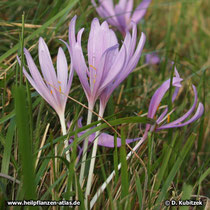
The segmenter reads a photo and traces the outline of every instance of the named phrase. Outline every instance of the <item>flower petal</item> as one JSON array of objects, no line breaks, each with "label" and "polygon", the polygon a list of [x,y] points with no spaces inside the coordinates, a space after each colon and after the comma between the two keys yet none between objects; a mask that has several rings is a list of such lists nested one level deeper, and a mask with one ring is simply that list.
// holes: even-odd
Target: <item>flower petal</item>
[{"label": "flower petal", "polygon": [[101,91],[105,88],[116,79],[117,76],[124,66],[126,61],[126,50],[127,50],[125,45],[123,45],[120,50],[111,68],[112,70],[113,71],[109,71],[100,88],[101,88]]},{"label": "flower petal", "polygon": [[[102,133],[99,135],[98,144],[100,146],[108,147],[110,148],[114,148],[114,136],[104,133]],[[133,139],[126,139],[126,143],[129,144],[136,141],[141,140],[141,138],[135,138]],[[94,142],[95,138],[95,133],[91,135],[90,136],[89,141],[92,142]],[[117,138],[117,147],[120,147],[121,145],[121,138]]]},{"label": "flower petal", "polygon": [[[170,79],[169,79],[163,83],[156,91],[153,96],[150,102],[148,113],[148,117],[150,118],[154,118],[154,116],[161,101],[163,97],[169,88],[170,86]],[[176,86],[180,86],[180,82],[183,80],[181,78],[173,77],[173,81],[172,85],[178,87]]]},{"label": "flower petal", "polygon": [[[67,87],[68,71],[68,67],[66,57],[62,49],[63,48],[59,48],[57,58],[57,76],[59,85],[60,97],[61,103],[65,108],[67,96],[65,95],[67,91]],[[63,93],[65,94],[62,94]]]},{"label": "flower petal", "polygon": [[45,82],[48,86],[48,87],[51,91],[54,98],[57,104],[61,107],[62,107],[62,105],[60,99],[60,94],[58,90],[59,88],[59,86],[55,71],[48,48],[44,40],[40,36],[39,43],[39,60],[41,68],[41,70],[45,80]]},{"label": "flower petal", "polygon": [[113,59],[116,57],[116,53],[118,50],[118,44],[117,44],[114,46],[109,48],[105,51],[101,57],[101,63],[99,69],[96,69],[96,77],[94,82],[94,78],[92,79],[91,77],[90,81],[93,83],[90,85],[93,85],[93,89],[92,93],[95,97],[96,99],[102,93],[100,92],[104,89],[101,87],[101,83],[102,85],[104,81],[104,78],[108,77],[109,70],[110,71],[112,71],[111,64],[113,63]]},{"label": "flower petal", "polygon": [[69,27],[69,42],[70,46],[72,46],[76,44],[75,33],[75,27],[77,16],[75,15],[70,22]]},{"label": "flower petal", "polygon": [[143,0],[138,6],[135,10],[132,16],[131,20],[137,23],[142,19],[146,12],[149,5],[151,1],[152,0]]},{"label": "flower petal", "polygon": [[57,76],[58,80],[60,83],[62,92],[66,92],[67,83],[68,71],[68,67],[66,57],[63,50],[61,49],[63,48],[59,48],[57,58]]},{"label": "flower petal", "polygon": [[89,98],[91,93],[90,91],[90,87],[88,82],[87,73],[88,69],[86,65],[83,53],[80,45],[77,43],[71,50],[73,51],[72,55],[72,59],[74,64],[74,68],[76,71],[81,83],[83,87],[87,97]]},{"label": "flower petal", "polygon": [[172,122],[165,125],[159,127],[171,126],[176,125],[180,123],[189,117],[191,114],[195,109],[197,102],[197,91],[194,85],[193,86],[193,90],[195,95],[194,98],[194,102],[192,106],[188,111],[187,113],[186,113],[181,117],[176,120],[175,120]]},{"label": "flower petal", "polygon": [[167,124],[162,126],[156,129],[157,131],[160,130],[165,129],[178,127],[182,127],[191,123],[195,121],[200,118],[203,114],[204,110],[204,107],[202,103],[199,103],[196,113],[194,114],[192,118],[187,121],[183,123],[177,124],[171,124],[173,125]]},{"label": "flower petal", "polygon": [[[40,75],[37,68],[34,63],[32,58],[31,57],[29,52],[25,49],[25,53],[27,54],[26,59],[27,63],[29,67],[30,72],[34,72],[33,73],[32,77],[30,76],[24,67],[23,68],[23,72],[24,74],[31,84],[35,89],[55,110],[57,113],[59,110],[59,108],[54,101],[54,99],[52,95],[51,95],[49,90],[43,81],[43,79],[39,77]],[[20,66],[21,64],[21,62],[18,56],[17,59]]]},{"label": "flower petal", "polygon": [[125,16],[126,12],[125,12],[124,8],[122,8],[119,4],[115,6],[115,10],[116,16],[118,23],[118,29],[123,33],[125,33],[127,30],[127,28]]},{"label": "flower petal", "polygon": [[141,53],[143,49],[144,45],[146,41],[146,37],[144,33],[142,33],[141,37],[138,44],[137,48],[134,54],[131,58],[129,56],[129,61],[126,67],[125,69],[124,67],[124,71],[120,74],[122,75],[121,77],[117,77],[115,81],[115,86],[118,86],[134,69],[138,63],[141,55]]},{"label": "flower petal", "polygon": [[95,67],[97,70],[100,65],[101,67],[101,57],[105,50],[117,44],[118,44],[118,42],[115,34],[114,33],[109,27],[106,21],[104,22],[100,25],[100,24],[97,18],[94,18],[91,24],[91,28],[88,41],[88,59],[89,65]]},{"label": "flower petal", "polygon": [[130,22],[130,18],[133,8],[133,0],[127,0],[126,11],[125,18],[128,25],[129,20]]},{"label": "flower petal", "polygon": [[99,0],[99,5],[98,7],[95,1],[96,0],[91,0],[92,3],[96,9],[96,10],[98,13],[102,18],[106,18],[106,21],[110,24],[114,26],[115,26],[119,25],[117,24],[117,20],[115,16],[113,1],[114,0]]}]

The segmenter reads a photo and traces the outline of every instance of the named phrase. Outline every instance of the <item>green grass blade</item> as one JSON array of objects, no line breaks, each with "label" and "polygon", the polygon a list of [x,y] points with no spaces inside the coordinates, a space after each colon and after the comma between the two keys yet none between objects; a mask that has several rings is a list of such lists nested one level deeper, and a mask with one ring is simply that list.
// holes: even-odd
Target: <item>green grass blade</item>
[{"label": "green grass blade", "polygon": [[167,191],[170,185],[177,173],[180,167],[186,156],[190,150],[195,140],[195,136],[191,135],[188,139],[180,153],[176,161],[167,178],[165,181],[160,193],[156,202],[156,206],[159,206],[165,197],[167,193]]},{"label": "green grass blade", "polygon": [[9,113],[9,114],[5,116],[0,119],[0,125],[4,123],[9,120],[15,116],[15,110],[13,110],[13,111]]},{"label": "green grass blade", "polygon": [[163,180],[164,175],[170,158],[171,154],[177,138],[178,133],[178,131],[176,136],[174,136],[174,137],[170,145],[169,146],[166,142],[165,145],[165,147],[163,151],[164,153],[164,155],[163,159],[162,164],[158,172],[156,181],[154,187],[154,194],[153,194],[155,197],[155,194],[158,190]]},{"label": "green grass blade", "polygon": [[117,140],[117,136],[115,133],[114,138],[114,151],[113,155],[114,163],[115,177],[115,183],[119,182],[118,181],[119,176],[118,171],[118,155]]},{"label": "green grass blade", "polygon": [[84,198],[81,187],[79,181],[79,175],[78,177],[75,173],[75,177],[77,186],[78,194],[78,198],[80,202],[80,207],[78,207],[82,210],[85,210],[84,202]]},{"label": "green grass blade", "polygon": [[[25,43],[30,40],[37,36],[53,23],[58,19],[63,16],[63,15],[71,10],[79,0],[74,0],[72,1],[62,10],[54,16],[39,28],[30,35],[29,36],[25,38]],[[16,44],[15,46],[2,55],[0,57],[0,63],[6,58],[14,53],[18,50],[19,46],[19,44]]]},{"label": "green grass blade", "polygon": [[206,177],[210,175],[210,168],[208,168],[200,177],[198,181],[198,183],[196,183],[196,184],[194,187],[198,186],[197,185],[198,184],[199,185],[198,190],[198,195],[200,193],[201,185],[201,184]]},{"label": "green grass blade", "polygon": [[[192,192],[193,188],[191,185],[184,184],[183,187],[183,193],[181,199],[182,200],[189,200],[191,197]],[[187,210],[190,208],[187,206],[182,206],[181,205],[180,210]]]},{"label": "green grass blade", "polygon": [[[6,137],[5,145],[3,154],[1,170],[1,173],[6,174],[8,174],[10,160],[12,145],[14,134],[16,124],[15,126],[15,121],[13,118],[10,122]],[[2,182],[6,184],[6,180],[5,180]]]},{"label": "green grass blade", "polygon": [[32,148],[32,140],[30,137],[28,120],[29,118],[28,108],[26,102],[26,92],[25,87],[21,86],[19,87],[15,87],[14,95],[15,101],[16,123],[17,127],[18,139],[18,143],[19,147],[22,170],[23,180],[23,190],[25,193],[25,198],[29,200],[32,199],[36,199],[35,181],[34,168],[34,162]]},{"label": "green grass blade", "polygon": [[[128,173],[128,167],[126,157],[126,147],[125,136],[123,128],[121,130],[121,144],[122,144],[120,148],[120,159],[122,167],[121,168],[121,197],[122,199],[129,195],[129,190]],[[128,205],[130,204],[128,203],[127,203]]]},{"label": "green grass blade", "polygon": [[142,195],[143,197],[142,191],[142,187],[139,175],[136,173],[135,177],[136,175],[136,187],[137,193],[139,204],[139,209],[142,209],[143,208],[142,203]]}]

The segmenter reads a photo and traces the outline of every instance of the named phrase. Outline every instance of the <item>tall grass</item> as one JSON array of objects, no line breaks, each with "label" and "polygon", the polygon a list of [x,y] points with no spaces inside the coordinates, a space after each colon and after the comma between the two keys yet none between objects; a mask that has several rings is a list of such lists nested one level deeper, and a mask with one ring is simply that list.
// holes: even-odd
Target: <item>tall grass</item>
[{"label": "tall grass", "polygon": [[[68,58],[68,50],[58,39],[68,40],[68,23],[75,14],[79,15],[76,30],[85,26],[84,38],[88,39],[91,21],[97,14],[90,2],[83,0],[36,1],[32,2],[15,0],[0,2],[1,9],[0,22],[0,118],[0,209],[7,209],[5,200],[29,200],[33,199],[46,200],[69,200],[70,198],[81,201],[81,205],[76,209],[85,209],[84,200],[85,184],[80,185],[79,179],[81,163],[81,159],[77,160],[78,150],[78,145],[82,146],[83,140],[96,131],[106,132],[116,136],[120,134],[122,141],[122,148],[98,148],[91,191],[88,199],[91,200],[99,188],[114,170],[115,175],[104,191],[99,197],[93,208],[98,209],[171,209],[163,205],[165,200],[203,199],[204,205],[195,209],[203,209],[210,193],[208,180],[210,174],[209,143],[208,139],[209,133],[209,77],[210,59],[209,55],[210,37],[208,11],[210,5],[208,0],[198,1],[173,1],[153,0],[144,19],[138,26],[139,33],[142,29],[147,37],[147,42],[141,59],[136,69],[113,94],[104,115],[106,120],[116,130],[117,134],[102,120],[97,122],[97,116],[93,114],[92,124],[77,129],[77,121],[81,116],[86,123],[88,109],[69,99],[66,108],[66,116],[67,122],[74,122],[70,127],[67,136],[61,136],[59,121],[55,112],[27,82],[16,60],[16,55],[23,57],[23,47],[29,49],[38,66],[37,43],[39,36],[43,37],[49,46],[53,61],[55,61],[58,47],[62,46]],[[171,60],[175,62],[183,81],[183,87],[176,103],[176,110],[171,117],[175,119],[187,111],[193,102],[191,84],[195,84],[198,90],[198,96],[205,106],[205,113],[201,119],[185,127],[150,134],[146,141],[130,159],[126,161],[126,156],[130,150],[124,142],[127,137],[133,138],[142,136],[146,123],[155,123],[145,117],[148,110],[148,104],[154,92],[166,78],[170,78],[173,72],[168,65]],[[86,106],[87,102],[77,76],[75,74],[70,96]],[[161,59],[161,64],[156,66],[144,65],[145,53],[157,52]],[[74,143],[69,146],[71,153],[71,160],[70,165],[66,159],[62,141],[70,137],[74,138]],[[91,154],[91,146],[89,144],[84,175],[87,180]],[[52,207],[39,207],[45,209],[60,209],[59,205]],[[58,145],[59,156],[55,156],[55,144]],[[171,95],[170,91],[164,102],[170,101]],[[119,163],[123,164],[121,170],[117,169]],[[86,131],[83,136],[78,135],[81,131]],[[88,41],[83,41],[84,50]],[[57,171],[55,165],[55,159],[58,163]],[[117,33],[119,40],[123,38]],[[134,148],[135,143],[129,145]],[[174,108],[172,103],[169,108]],[[140,1],[134,1],[136,5]],[[99,124],[99,126],[88,129]],[[135,115],[141,112],[140,116]]]}]

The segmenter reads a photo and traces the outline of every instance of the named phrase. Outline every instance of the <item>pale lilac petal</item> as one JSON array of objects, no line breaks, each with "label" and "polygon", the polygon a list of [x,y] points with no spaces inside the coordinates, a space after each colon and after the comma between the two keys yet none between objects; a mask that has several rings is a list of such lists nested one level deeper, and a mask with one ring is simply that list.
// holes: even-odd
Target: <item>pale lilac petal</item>
[{"label": "pale lilac petal", "polygon": [[50,92],[47,87],[44,81],[43,80],[43,79],[33,60],[33,59],[30,54],[28,50],[24,48],[24,51],[28,67],[29,67],[29,70],[32,76],[32,77],[41,88],[48,90],[48,93],[50,93]]},{"label": "pale lilac petal", "polygon": [[117,44],[118,43],[117,40],[116,36],[112,30],[110,30],[108,25],[106,21],[104,22],[100,25],[98,19],[96,18],[94,18],[91,24],[91,30],[89,35],[88,44],[88,59],[89,65],[90,65],[97,69],[101,64],[100,60],[102,55],[105,51],[107,49]]},{"label": "pale lilac petal", "polygon": [[67,86],[65,94],[68,95],[71,87],[74,74],[74,66],[73,61],[71,58],[71,63],[69,76],[67,84]]},{"label": "pale lilac petal", "polygon": [[40,36],[39,43],[39,60],[41,68],[41,70],[45,80],[45,83],[48,84],[48,87],[51,91],[57,104],[61,107],[60,96],[59,90],[58,92],[59,87],[55,71],[48,48],[44,40]]},{"label": "pale lilac petal", "polygon": [[[33,66],[33,64],[35,65],[32,58],[30,57],[29,56],[30,54],[27,50],[26,55],[27,53],[26,61],[27,59],[27,64],[30,64],[30,71],[33,72],[32,78],[28,73],[23,66],[23,72],[24,74],[31,84],[40,95],[57,111],[58,110],[59,112],[59,109],[56,104],[56,103],[53,102],[54,100],[53,96],[51,95],[49,90],[45,84],[44,85],[43,79],[36,75],[40,74],[39,73],[37,68],[35,67],[37,66]],[[19,63],[20,66],[21,64],[21,62],[18,56],[17,59]],[[27,54],[29,53],[29,55]],[[34,78],[33,76],[34,74]],[[25,50],[26,52],[26,49]]]},{"label": "pale lilac petal", "polygon": [[114,15],[114,11],[113,0],[99,0],[99,4],[103,6],[107,11],[109,11],[111,15]]},{"label": "pale lilac petal", "polygon": [[42,72],[45,79],[48,82],[52,85],[56,85],[54,86],[58,87],[57,83],[57,79],[53,64],[51,58],[48,47],[47,46],[45,42],[42,37],[40,37],[39,42],[39,60]]},{"label": "pale lilac petal", "polygon": [[176,120],[175,120],[172,122],[167,124],[167,125],[172,126],[182,122],[183,121],[188,118],[195,109],[196,108],[197,100],[197,91],[194,85],[193,86],[193,90],[195,95],[194,98],[194,102],[192,106],[188,111],[187,113],[186,113],[181,117]]},{"label": "pale lilac petal", "polygon": [[[100,24],[97,18],[94,18],[91,24],[91,28],[89,36],[87,50],[88,48],[88,59],[89,65],[91,65],[96,68],[97,64],[98,64],[99,60],[96,60],[96,59],[101,57],[103,49],[100,48],[102,48],[101,44],[101,36],[102,36],[100,28]],[[99,55],[96,54],[98,53]]]},{"label": "pale lilac petal", "polygon": [[[70,55],[72,62],[81,82],[82,85],[85,91],[86,96],[89,98],[90,96],[90,89],[88,81],[87,74],[86,74],[88,70],[84,57],[81,46],[81,39],[84,29],[82,29],[78,32],[77,41],[79,42],[76,42],[75,37],[75,27],[76,15],[71,21],[69,29],[69,38],[70,46],[69,44],[70,51]],[[70,76],[71,76],[72,79],[73,74],[73,70]]]},{"label": "pale lilac petal", "polygon": [[[36,66],[28,50],[26,49],[24,49],[24,51],[28,67],[29,67],[29,70],[32,76],[33,80],[37,85],[35,86],[39,87],[39,90],[42,90],[43,94],[41,94],[45,96],[44,98],[48,101],[50,101],[51,106],[53,101],[54,101],[54,97],[51,94],[48,88],[43,80],[43,79]],[[26,73],[25,67],[24,70]],[[58,106],[58,104],[55,105]]]},{"label": "pale lilac petal", "polygon": [[[132,29],[132,38],[131,42],[130,53],[129,58],[132,54],[133,55],[136,45],[137,33],[137,25],[133,22],[131,23]],[[139,39],[144,39],[144,38],[141,34],[141,38]],[[145,36],[145,40],[146,42],[146,38]]]},{"label": "pale lilac petal", "polygon": [[102,18],[106,18],[107,22],[112,25],[115,26],[119,25],[117,23],[117,19],[116,19],[114,10],[113,1],[111,0],[101,0],[99,1],[99,5],[97,8],[97,3],[96,5],[95,0],[91,0],[92,3],[96,9],[96,10],[98,13]]},{"label": "pale lilac petal", "polygon": [[[109,48],[105,51],[101,57],[101,63],[98,69],[96,69],[96,76],[95,81],[92,82],[93,88],[92,94],[97,98],[101,93],[103,89],[103,85],[101,88],[101,84],[103,84],[103,82],[104,78],[109,77],[108,73],[113,70],[110,64],[112,64],[113,60],[114,57],[115,59],[116,53],[118,50],[118,46],[119,46],[118,44],[114,46]],[[114,78],[114,75],[113,76]]]},{"label": "pale lilac petal", "polygon": [[77,73],[81,83],[85,91],[87,97],[89,98],[90,94],[90,89],[86,73],[88,69],[87,68],[83,54],[81,47],[79,44],[75,44],[75,45],[72,50],[73,51],[72,55],[72,59],[73,61],[74,67]]},{"label": "pale lilac petal", "polygon": [[173,124],[171,125],[170,123],[159,127],[160,128],[155,129],[158,131],[159,130],[165,129],[178,127],[182,127],[191,123],[197,120],[202,116],[204,111],[204,107],[202,103],[199,103],[196,113],[194,114],[192,118],[187,121],[183,123],[181,123],[181,120],[179,124],[177,121],[177,124]]},{"label": "pale lilac petal", "polygon": [[[168,107],[165,108],[165,109],[157,120],[156,123],[159,124],[163,118],[164,118],[168,111]],[[180,88],[178,87],[176,87],[173,94],[172,99],[172,103],[173,103],[175,99],[178,94]]]},{"label": "pale lilac petal", "polygon": [[141,53],[143,49],[144,45],[146,41],[146,37],[144,33],[142,33],[141,37],[136,50],[134,54],[130,60],[128,64],[124,70],[126,70],[122,73],[121,74],[122,76],[121,77],[117,77],[115,81],[114,86],[118,86],[134,69],[138,63],[141,55]]},{"label": "pale lilac petal", "polygon": [[103,65],[103,69],[104,67],[102,78],[106,78],[108,74],[109,71],[112,71],[112,68],[111,68],[115,60],[117,55],[118,55],[119,49],[119,44],[117,44],[107,49],[102,56],[102,58],[105,58],[105,65]]},{"label": "pale lilac petal", "polygon": [[[154,118],[154,116],[161,101],[163,97],[169,88],[170,86],[170,79],[166,81],[160,86],[161,87],[157,89],[152,98],[150,102],[148,113],[148,117],[150,118]],[[183,80],[181,78],[173,77],[173,80],[172,85],[176,87],[177,87],[181,86],[180,82]]]},{"label": "pale lilac petal", "polygon": [[69,52],[70,56],[71,64],[69,76],[67,84],[66,91],[64,92],[67,96],[71,87],[72,82],[74,73],[73,60],[71,55],[72,53],[70,51],[70,47],[67,42],[63,41],[65,40],[60,39],[60,41],[62,41],[66,46]]},{"label": "pale lilac petal", "polygon": [[116,17],[118,22],[118,29],[123,33],[125,33],[127,28],[126,23],[125,14],[126,14],[125,10],[118,5],[116,5],[115,8]]},{"label": "pale lilac petal", "polygon": [[126,8],[127,0],[119,0],[119,1],[118,5],[123,9],[125,9]]},{"label": "pale lilac petal", "polygon": [[103,82],[102,87],[101,85],[101,90],[102,90],[112,82],[113,82],[114,78],[115,80],[120,71],[123,67],[126,61],[126,47],[127,46],[123,45],[120,50],[117,56],[116,57],[115,61],[112,66],[112,71],[109,71],[107,75],[107,76]]},{"label": "pale lilac petal", "polygon": [[84,28],[80,29],[77,35],[77,42],[80,46],[81,45],[81,41],[82,35],[84,31]]},{"label": "pale lilac petal", "polygon": [[75,31],[75,25],[77,17],[76,14],[72,19],[69,25],[69,42],[70,46],[72,46],[76,44]]},{"label": "pale lilac petal", "polygon": [[127,50],[127,54],[126,52],[127,56],[127,61],[129,61],[130,57],[134,54],[130,51],[132,50],[131,47],[132,42],[132,38],[129,32],[126,32],[125,39],[124,37],[123,45],[125,45]]},{"label": "pale lilac petal", "polygon": [[128,68],[128,74],[135,68],[139,61],[139,59],[141,55],[141,53],[143,49],[144,45],[146,41],[146,37],[144,33],[142,32],[141,34],[141,38],[140,39],[137,47],[135,52],[130,61],[127,68]]},{"label": "pale lilac petal", "polygon": [[128,25],[129,20],[130,22],[130,18],[133,8],[133,0],[127,0],[126,11],[125,18]]},{"label": "pale lilac petal", "polygon": [[[109,147],[110,148],[114,148],[114,137],[115,136],[111,135],[105,133],[101,133],[99,136],[98,143],[99,146]],[[133,139],[126,139],[126,143],[129,144],[136,141],[140,140],[142,138],[135,138]],[[94,142],[95,138],[95,134],[91,134],[93,135],[90,135],[89,141],[92,142]],[[120,147],[121,145],[121,138],[117,138],[117,147]]]},{"label": "pale lilac petal", "polygon": [[[128,55],[130,52],[130,57],[128,57],[129,62],[128,65],[124,66],[124,67],[119,73],[112,84],[106,87],[106,89],[104,89],[100,97],[100,100],[101,106],[105,108],[110,96],[115,89],[115,88],[119,86],[122,81],[124,81],[124,80],[136,66],[138,62],[141,55],[142,50],[144,46],[146,39],[145,34],[144,36],[143,32],[141,37],[137,48],[136,51],[132,57],[131,58],[132,52],[130,51],[129,50]],[[136,47],[135,46],[134,44],[136,41],[136,24],[134,24],[133,33],[132,39],[130,41],[130,36],[126,35],[126,37],[128,41],[124,42],[125,46],[128,45],[129,41],[130,42],[132,43],[129,45],[129,48],[131,44],[132,48]],[[132,49],[131,49],[132,51],[134,50]]]},{"label": "pale lilac petal", "polygon": [[[168,107],[165,108],[165,109],[157,120],[156,123],[159,124],[165,116],[166,115],[168,111]],[[176,87],[172,96],[172,103],[173,103],[177,96],[179,91],[180,87]],[[177,78],[180,78],[180,76],[175,66],[175,74]]]},{"label": "pale lilac petal", "polygon": [[135,10],[132,16],[131,20],[137,23],[142,19],[146,12],[149,5],[151,1],[152,0],[143,0]]},{"label": "pale lilac petal", "polygon": [[68,67],[66,57],[63,50],[61,49],[63,48],[59,48],[57,58],[57,77],[59,85],[59,90],[61,86],[61,92],[65,93],[66,91],[67,85],[68,71]]}]

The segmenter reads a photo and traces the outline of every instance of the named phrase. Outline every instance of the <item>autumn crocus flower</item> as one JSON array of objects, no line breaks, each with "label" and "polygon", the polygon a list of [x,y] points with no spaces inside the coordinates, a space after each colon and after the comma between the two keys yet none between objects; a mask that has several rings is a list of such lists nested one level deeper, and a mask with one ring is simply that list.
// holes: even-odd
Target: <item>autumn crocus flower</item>
[{"label": "autumn crocus flower", "polygon": [[[88,101],[88,106],[90,110],[92,110],[97,99],[100,97],[100,101],[105,101],[104,105],[100,105],[99,116],[103,117],[105,106],[110,95],[117,86],[124,80],[137,64],[146,39],[143,32],[135,52],[136,44],[136,26],[133,22],[133,32],[132,36],[127,32],[123,43],[120,48],[115,34],[109,27],[107,22],[105,21],[100,25],[98,19],[94,18],[91,24],[91,28],[89,36],[87,48],[88,58],[88,67],[86,64],[82,49],[81,42],[82,34],[84,29],[79,30],[76,40],[75,33],[75,29],[76,15],[71,21],[69,28],[69,45],[67,45],[73,60],[74,66],[84,90]],[[86,153],[88,142],[86,139],[83,149],[84,157],[82,161],[85,162],[86,158]],[[90,159],[94,161],[97,148],[97,138],[94,143],[93,152],[94,158]],[[88,112],[87,124],[91,123],[92,112]],[[80,182],[83,182],[83,172],[80,172]],[[84,165],[81,166],[81,171],[84,171]],[[91,162],[90,169],[95,164]],[[88,184],[92,182],[88,180]],[[87,187],[88,191],[91,188]],[[86,197],[89,195],[86,192]]]},{"label": "autumn crocus flower", "polygon": [[[65,119],[64,115],[66,104],[68,94],[72,83],[73,73],[73,66],[71,65],[70,73],[68,73],[68,67],[66,57],[62,49],[63,48],[59,48],[57,58],[57,74],[55,71],[49,51],[47,46],[42,37],[39,40],[38,52],[39,50],[39,61],[41,69],[42,75],[41,75],[30,54],[28,50],[24,49],[26,59],[30,74],[23,67],[23,72],[26,77],[39,94],[44,98],[57,113],[59,117],[61,123],[62,129],[64,136],[66,133]],[[18,58],[19,64],[21,59]],[[67,145],[68,147],[68,142],[65,142]]]},{"label": "autumn crocus flower", "polygon": [[132,24],[130,23],[134,22],[137,24],[144,16],[151,1],[152,0],[143,0],[137,7],[133,13],[133,0],[119,0],[119,2],[115,7],[113,0],[99,0],[98,2],[98,6],[95,1],[96,0],[91,0],[93,5],[96,9],[97,13],[103,18],[111,25],[115,27],[124,35],[132,28]]},{"label": "autumn crocus flower", "polygon": [[103,90],[100,96],[100,110],[104,111],[107,103],[112,93],[128,76],[134,69],[138,63],[146,40],[146,37],[143,32],[137,46],[138,47],[136,47],[137,31],[136,24],[133,23],[132,34],[131,36],[129,32],[126,33],[126,36],[124,42],[125,45],[127,50],[127,57],[126,62],[121,70],[118,74],[116,78]]},{"label": "autumn crocus flower", "polygon": [[[165,129],[172,128],[182,127],[191,123],[195,121],[201,117],[204,111],[204,107],[202,103],[199,102],[197,109],[195,113],[191,118],[187,120],[187,118],[191,116],[191,115],[195,109],[197,104],[197,92],[196,88],[193,84],[192,86],[194,94],[194,102],[192,106],[184,115],[177,119],[171,122],[167,122],[165,121],[169,121],[170,117],[170,113],[168,113],[168,107],[165,108],[165,109],[156,121],[156,125],[152,126],[148,124],[146,125],[146,129],[143,138],[144,140],[147,136],[149,131],[157,131]],[[161,102],[161,101],[168,90],[169,90],[170,86],[170,79],[166,81],[156,90],[150,102],[147,118],[155,118],[156,113]],[[172,84],[175,88],[174,92],[172,96],[172,103],[173,103],[177,96],[180,88],[182,79],[180,77],[175,67],[175,71],[176,77],[173,77]]]},{"label": "autumn crocus flower", "polygon": [[136,42],[136,26],[137,25],[133,24],[133,32],[132,36],[127,32],[123,43],[120,48],[115,34],[109,27],[105,20],[100,26],[100,24],[97,18],[93,19],[89,36],[87,48],[88,58],[88,67],[86,64],[84,56],[82,50],[81,42],[82,34],[84,29],[80,30],[77,35],[77,40],[75,37],[75,29],[76,15],[71,21],[69,29],[69,49],[72,59],[74,63],[74,67],[79,77],[81,83],[85,92],[89,104],[89,108],[92,109],[96,101],[100,96],[102,92],[116,80],[124,80],[132,70],[134,66],[138,63],[140,55],[146,39],[143,33],[137,47],[135,52]]}]

